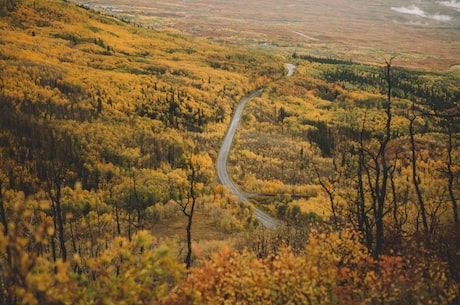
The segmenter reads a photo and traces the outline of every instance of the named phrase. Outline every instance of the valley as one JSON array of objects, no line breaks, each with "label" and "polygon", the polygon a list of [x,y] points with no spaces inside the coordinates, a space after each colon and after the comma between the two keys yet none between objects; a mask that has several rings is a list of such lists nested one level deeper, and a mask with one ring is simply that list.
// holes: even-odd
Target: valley
[{"label": "valley", "polygon": [[460,196],[460,77],[458,67],[459,1],[398,0],[254,1],[181,0],[177,1],[114,1],[4,0],[0,2],[0,305],[51,304],[303,304],[336,305],[340,304],[455,305],[460,302],[460,225],[458,203]]},{"label": "valley", "polygon": [[131,22],[158,29],[171,28],[219,42],[244,44],[259,48],[268,48],[287,54],[299,51],[322,57],[332,57],[368,63],[381,63],[386,56],[398,56],[398,64],[411,67],[433,69],[458,73],[456,66],[460,57],[460,42],[458,34],[460,30],[460,14],[457,2],[439,1],[418,1],[413,3],[399,0],[386,1],[342,0],[318,1],[236,1],[228,2],[208,0],[202,1],[122,1],[85,1],[80,3],[109,14],[122,17]]}]

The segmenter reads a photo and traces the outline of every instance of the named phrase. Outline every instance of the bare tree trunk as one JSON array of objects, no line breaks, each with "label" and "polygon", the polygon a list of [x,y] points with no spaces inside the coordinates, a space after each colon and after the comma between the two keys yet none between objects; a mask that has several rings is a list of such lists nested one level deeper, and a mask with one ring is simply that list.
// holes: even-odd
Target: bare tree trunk
[{"label": "bare tree trunk", "polygon": [[69,223],[70,231],[70,235],[71,239],[72,247],[74,253],[77,253],[77,250],[76,241],[73,229],[73,223],[70,219]]},{"label": "bare tree trunk", "polygon": [[376,241],[375,256],[378,257],[382,252],[384,237],[384,210],[387,193],[387,186],[389,178],[390,167],[387,164],[386,148],[391,139],[391,119],[392,121],[391,102],[392,87],[391,76],[391,63],[393,58],[386,62],[386,75],[388,87],[387,95],[386,112],[387,117],[385,129],[385,135],[381,143],[378,156],[380,160],[376,164],[378,170],[381,165],[381,171],[377,172],[382,174],[382,181],[379,183],[379,173],[377,176],[375,188],[377,199],[377,208],[375,216],[376,226]]},{"label": "bare tree trunk", "polygon": [[452,166],[453,162],[452,157],[453,144],[452,143],[452,128],[450,122],[447,123],[448,131],[448,162],[447,166],[448,174],[448,190],[452,205],[453,212],[454,222],[457,226],[459,224],[458,213],[458,206],[453,190],[453,184],[455,176],[453,171],[452,170]]},{"label": "bare tree trunk", "polygon": [[61,193],[60,186],[57,191],[56,200],[56,209],[57,215],[58,229],[60,245],[61,255],[64,262],[67,260],[67,251],[65,243],[64,224],[64,220],[63,218],[61,205],[60,198],[60,191]]},{"label": "bare tree trunk", "polygon": [[399,204],[397,196],[396,184],[394,178],[394,173],[395,169],[394,167],[390,174],[390,179],[391,189],[393,200],[392,205],[393,203],[393,219],[395,228],[398,234],[398,238],[400,239],[402,233],[402,229],[404,221],[398,214],[399,214]]},{"label": "bare tree trunk", "polygon": [[381,254],[383,247],[384,232],[383,217],[383,205],[382,198],[384,199],[385,191],[381,188],[380,179],[380,164],[376,161],[376,167],[377,171],[376,175],[373,198],[373,211],[375,226],[375,244],[374,255],[376,258]]},{"label": "bare tree trunk", "polygon": [[423,198],[419,186],[420,182],[420,178],[419,178],[417,173],[416,158],[416,149],[415,144],[414,129],[413,125],[416,118],[415,113],[409,119],[410,121],[409,126],[410,140],[411,144],[412,174],[412,179],[420,208],[420,212],[426,240],[429,241],[429,229],[427,219],[425,206]]},{"label": "bare tree trunk", "polygon": [[131,210],[129,207],[128,212],[128,240],[130,241],[132,240],[131,225]]},{"label": "bare tree trunk", "polygon": [[133,186],[133,190],[135,202],[136,211],[137,215],[137,228],[138,230],[142,230],[142,216],[141,209],[142,209],[137,190],[137,187],[135,174],[133,171],[132,176]]},{"label": "bare tree trunk", "polygon": [[88,229],[90,237],[91,242],[90,247],[90,253],[91,257],[95,257],[94,248],[95,240],[91,224],[91,220],[89,214],[89,212],[86,216],[86,220],[88,225]]},{"label": "bare tree trunk", "polygon": [[[59,247],[61,252],[61,256],[64,262],[67,260],[67,251],[65,243],[64,222],[61,205],[60,198],[61,200],[61,179],[63,179],[56,171],[61,169],[57,169],[55,164],[51,164],[49,169],[49,173],[53,176],[48,177],[48,194],[50,198],[52,206],[53,217],[54,223],[54,229],[53,238],[58,234],[59,242]],[[53,253],[53,258],[56,262],[56,251],[55,247],[54,238],[52,239]]]},{"label": "bare tree trunk", "polygon": [[194,198],[192,198],[191,213],[192,214],[187,215],[188,219],[187,228],[186,226],[187,238],[187,253],[185,261],[186,265],[187,270],[191,267],[192,247],[192,237],[191,232],[193,216],[193,211],[195,206],[195,202],[196,202]]},{"label": "bare tree trunk", "polygon": [[52,202],[51,205],[53,216],[53,233],[50,237],[51,243],[51,248],[52,252],[53,262],[56,262],[57,260],[56,240],[57,225],[56,216],[55,218],[56,210],[54,202]]},{"label": "bare tree trunk", "polygon": [[177,203],[180,207],[183,213],[187,218],[186,234],[187,244],[187,252],[186,257],[184,261],[186,263],[186,267],[188,270],[191,266],[192,256],[192,236],[191,232],[197,196],[195,186],[196,188],[196,171],[193,165],[190,164],[191,173],[188,177],[190,184],[188,194],[187,202],[183,203],[183,198],[180,191],[179,199]]},{"label": "bare tree trunk", "polygon": [[59,239],[59,246],[63,261],[67,261],[67,251],[65,243],[65,222],[62,211],[61,202],[61,189],[69,175],[70,169],[66,167],[65,162],[58,158],[67,159],[72,157],[72,152],[71,144],[68,139],[56,134],[50,129],[48,143],[49,141],[49,151],[45,151],[43,156],[39,157],[36,162],[44,171],[46,179],[46,190],[52,205],[53,213],[53,217],[55,224],[55,230],[54,235],[57,235]]},{"label": "bare tree trunk", "polygon": [[363,176],[364,164],[364,156],[363,139],[361,134],[360,142],[360,146],[361,145],[359,154],[358,175],[358,199],[357,197],[358,203],[358,224],[359,228],[364,235],[366,242],[366,247],[371,251],[373,243],[374,238],[372,230],[367,213],[365,203],[366,203],[365,196]]},{"label": "bare tree trunk", "polygon": [[132,206],[131,197],[131,193],[129,199],[127,213],[128,211],[128,239],[130,242],[132,238],[131,235],[131,226],[132,218],[131,214]]},{"label": "bare tree trunk", "polygon": [[196,203],[195,184],[196,175],[195,168],[191,164],[191,168],[192,172],[190,176],[189,174],[190,184],[189,197],[188,202],[191,198],[191,204],[189,212],[186,212],[185,208],[183,211],[188,218],[188,221],[186,229],[187,235],[187,255],[185,261],[187,270],[191,267],[192,247],[192,238],[191,231],[194,212]]},{"label": "bare tree trunk", "polygon": [[[334,199],[334,190],[330,187],[324,183],[319,172],[318,168],[315,167],[315,169],[320,185],[322,188],[328,195],[330,203],[332,214],[334,226],[337,230],[338,226],[338,218],[336,212],[335,204]],[[329,184],[333,186],[333,181],[329,180]]]},{"label": "bare tree trunk", "polygon": [[118,235],[121,235],[121,230],[120,221],[119,214],[119,210],[118,206],[115,205],[115,215],[116,219],[117,231]]},{"label": "bare tree trunk", "polygon": [[[76,243],[76,239],[73,227],[74,225],[74,223],[71,219],[69,222],[70,232],[72,247],[74,254],[77,254],[78,252],[77,244]],[[79,272],[77,273],[81,274],[81,270],[78,263],[73,263],[73,268],[74,272]]]}]

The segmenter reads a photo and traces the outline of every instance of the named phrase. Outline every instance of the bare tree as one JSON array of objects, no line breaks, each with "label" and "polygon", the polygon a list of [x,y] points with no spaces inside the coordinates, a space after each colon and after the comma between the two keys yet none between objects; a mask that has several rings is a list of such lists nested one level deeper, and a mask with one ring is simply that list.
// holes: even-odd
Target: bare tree
[{"label": "bare tree", "polygon": [[335,190],[334,186],[335,182],[333,177],[331,176],[326,178],[326,181],[322,178],[319,170],[317,166],[315,164],[315,170],[319,183],[322,188],[326,193],[328,196],[330,204],[333,220],[333,221],[335,228],[338,228],[338,219],[336,211],[335,196]]},{"label": "bare tree", "polygon": [[454,134],[459,130],[455,130],[455,126],[458,126],[458,119],[460,116],[459,112],[460,108],[457,106],[442,112],[436,110],[430,111],[425,111],[422,109],[417,109],[413,103],[413,114],[416,110],[423,115],[440,120],[440,127],[446,128],[447,142],[447,153],[446,174],[448,178],[448,183],[447,187],[452,207],[454,224],[458,225],[459,223],[458,212],[459,214],[457,200],[455,196],[454,187],[455,181],[458,174],[454,169],[454,163],[455,165],[453,150],[454,152]]},{"label": "bare tree", "polygon": [[[187,248],[187,252],[185,260],[187,270],[191,267],[192,255],[192,236],[191,232],[197,197],[196,190],[196,171],[194,166],[190,162],[189,166],[190,170],[190,173],[187,178],[188,186],[177,184],[173,187],[178,188],[178,193],[179,197],[176,201],[182,212],[187,218],[186,232]],[[184,199],[184,194],[187,194],[186,199]],[[173,193],[171,190],[171,194]]]},{"label": "bare tree", "polygon": [[457,225],[459,224],[458,212],[458,204],[454,192],[454,186],[455,178],[459,175],[454,170],[454,162],[453,155],[454,147],[453,136],[455,133],[454,127],[458,125],[458,118],[460,117],[459,110],[458,106],[455,108],[451,109],[445,113],[441,114],[440,113],[430,114],[442,120],[443,124],[442,124],[447,130],[447,166],[448,188],[449,195],[452,206],[454,223]]},{"label": "bare tree", "polygon": [[393,57],[388,60],[385,60],[386,64],[386,79],[388,87],[387,92],[387,101],[385,105],[386,118],[386,122],[384,130],[384,135],[380,142],[378,152],[374,159],[375,165],[375,175],[373,183],[373,187],[371,183],[370,186],[372,190],[374,219],[376,226],[376,231],[375,235],[376,243],[374,255],[377,257],[381,254],[383,246],[384,234],[385,203],[387,195],[387,188],[391,167],[387,162],[386,148],[391,139],[391,123],[392,117],[391,104],[392,92],[391,69]]},{"label": "bare tree", "polygon": [[[187,171],[187,185],[181,184],[174,186],[179,189],[179,197],[176,201],[182,212],[187,218],[186,232],[187,246],[187,254],[185,260],[187,269],[191,267],[192,257],[192,235],[191,231],[193,222],[193,219],[196,207],[199,190],[198,185],[199,183],[208,182],[213,175],[209,169],[212,165],[212,161],[208,154],[200,154],[196,155],[192,155],[189,160]],[[184,194],[188,195],[186,199],[182,198]]]},{"label": "bare tree", "polygon": [[39,171],[39,175],[44,179],[44,186],[51,203],[51,212],[53,217],[54,227],[54,233],[51,240],[53,255],[53,260],[57,259],[55,243],[56,233],[58,238],[61,257],[65,262],[67,259],[67,250],[65,242],[65,221],[62,209],[61,194],[62,187],[66,185],[72,176],[72,172],[68,165],[74,156],[74,152],[72,149],[72,142],[69,136],[50,130],[43,139],[43,150],[36,160],[37,167]]},{"label": "bare tree", "polygon": [[[46,183],[46,190],[51,202],[54,224],[54,230],[53,238],[58,231],[58,236],[62,259],[65,261],[67,260],[67,251],[65,243],[65,234],[64,219],[62,211],[61,198],[61,190],[66,178],[67,170],[63,164],[55,160],[50,160],[46,165],[47,178]],[[56,259],[56,255],[54,253],[54,259]]]},{"label": "bare tree", "polygon": [[419,185],[420,183],[420,178],[417,173],[416,159],[416,149],[414,133],[414,122],[416,118],[414,111],[412,111],[412,115],[409,118],[409,130],[411,146],[411,150],[412,172],[412,179],[416,193],[420,209],[421,216],[426,240],[429,241],[429,231],[424,200],[423,199]]},{"label": "bare tree", "polygon": [[190,168],[191,172],[188,177],[189,184],[189,191],[187,200],[185,204],[181,205],[182,211],[187,218],[187,224],[186,228],[187,238],[187,255],[185,261],[187,269],[191,267],[192,245],[192,237],[191,232],[193,217],[195,210],[197,196],[196,195],[196,174],[194,166],[190,163]]},{"label": "bare tree", "polygon": [[450,121],[447,121],[448,137],[448,161],[447,165],[448,181],[448,189],[450,198],[452,205],[454,222],[457,226],[459,224],[458,213],[458,206],[457,201],[454,194],[454,180],[456,175],[455,174],[452,168],[453,164],[453,159],[452,155],[453,147],[452,126]]},{"label": "bare tree", "polygon": [[367,171],[365,153],[366,150],[364,146],[364,127],[366,120],[363,120],[363,124],[361,128],[359,139],[359,158],[357,172],[358,182],[357,188],[356,205],[357,209],[356,213],[358,222],[358,227],[361,232],[363,232],[366,241],[366,245],[368,249],[372,249],[373,242],[374,236],[371,223],[368,215],[369,211],[366,205],[365,192],[365,177]]}]

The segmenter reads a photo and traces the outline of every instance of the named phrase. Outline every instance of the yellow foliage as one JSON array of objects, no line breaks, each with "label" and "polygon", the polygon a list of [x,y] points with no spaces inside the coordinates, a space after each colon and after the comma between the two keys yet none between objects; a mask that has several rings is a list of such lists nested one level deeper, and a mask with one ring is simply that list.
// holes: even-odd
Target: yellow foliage
[{"label": "yellow foliage", "polygon": [[[170,217],[183,229],[174,201],[181,197],[180,191],[187,187],[192,168],[197,171],[196,189],[203,195],[197,200],[204,228],[231,234],[254,228],[253,208],[239,204],[224,188],[209,186],[215,175],[213,161],[235,103],[248,92],[271,82],[270,88],[248,104],[246,127],[238,136],[237,153],[232,155],[234,178],[250,190],[261,193],[281,193],[277,199],[290,202],[289,212],[298,210],[328,216],[326,201],[314,185],[315,167],[327,176],[338,163],[317,156],[319,149],[310,141],[309,133],[318,129],[307,122],[326,121],[348,127],[362,124],[366,108],[352,108],[353,104],[379,101],[374,93],[351,93],[336,85],[313,79],[306,71],[315,65],[300,67],[298,75],[272,83],[283,61],[276,56],[225,46],[213,45],[177,32],[144,29],[77,7],[67,1],[23,0],[15,9],[0,18],[0,120],[1,124],[0,199],[5,210],[0,227],[0,298],[10,304],[136,304],[140,303],[205,304],[448,304],[459,296],[458,286],[452,282],[445,265],[430,252],[415,248],[403,254],[382,255],[376,261],[362,244],[362,236],[351,230],[311,232],[305,247],[278,249],[290,236],[274,231],[275,241],[255,240],[264,250],[256,252],[224,249],[214,253],[209,260],[200,245],[215,249],[219,246],[197,241],[194,251],[202,257],[188,277],[174,250],[179,246],[165,244],[143,229],[142,217],[154,220]],[[426,197],[427,212],[434,226],[445,220],[447,192],[444,182],[445,165],[433,156],[444,154],[439,146],[436,151],[421,150],[418,159],[420,187]],[[395,189],[409,203],[395,212],[409,215],[401,229],[412,234],[417,227],[419,210],[408,180],[410,169],[402,160],[396,163]],[[343,168],[341,185],[332,180],[326,182],[343,211],[356,194],[344,184],[354,183],[356,168]],[[369,114],[367,128],[377,133],[385,121],[382,111]],[[50,194],[58,195],[62,209],[64,236],[58,237],[56,198],[50,203]],[[59,241],[67,247],[71,261],[60,261]],[[401,113],[407,105],[400,105],[393,124],[403,132]],[[336,101],[325,100],[318,88],[337,94]],[[47,191],[54,182],[52,173],[61,178],[62,185]],[[365,149],[378,149],[378,140],[372,137]],[[291,200],[294,195],[313,197],[308,200]],[[355,155],[357,143],[344,152]],[[24,187],[24,193],[4,189]],[[61,177],[59,170],[68,170],[68,175]],[[249,230],[251,238],[260,238]],[[335,125],[325,124],[327,131]],[[393,215],[385,214],[385,222]]]}]

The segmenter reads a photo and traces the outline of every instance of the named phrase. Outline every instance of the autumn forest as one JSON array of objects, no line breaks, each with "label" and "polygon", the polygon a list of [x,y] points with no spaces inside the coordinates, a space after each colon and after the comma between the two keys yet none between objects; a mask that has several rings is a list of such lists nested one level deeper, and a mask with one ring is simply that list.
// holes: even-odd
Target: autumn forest
[{"label": "autumn forest", "polygon": [[[48,0],[0,0],[0,305],[41,304],[460,304],[460,239],[458,202],[460,195],[460,78],[457,74],[398,65],[398,57],[390,55],[372,64],[309,53],[306,49],[293,48],[288,52],[235,43],[221,43],[172,29],[150,27],[66,1]],[[260,88],[264,88],[246,104],[227,160],[228,173],[251,202],[243,202],[217,179],[216,163],[220,147],[239,101]],[[278,221],[276,227],[266,228],[255,213],[258,208]],[[288,77],[286,62],[296,65],[293,75]]]}]

